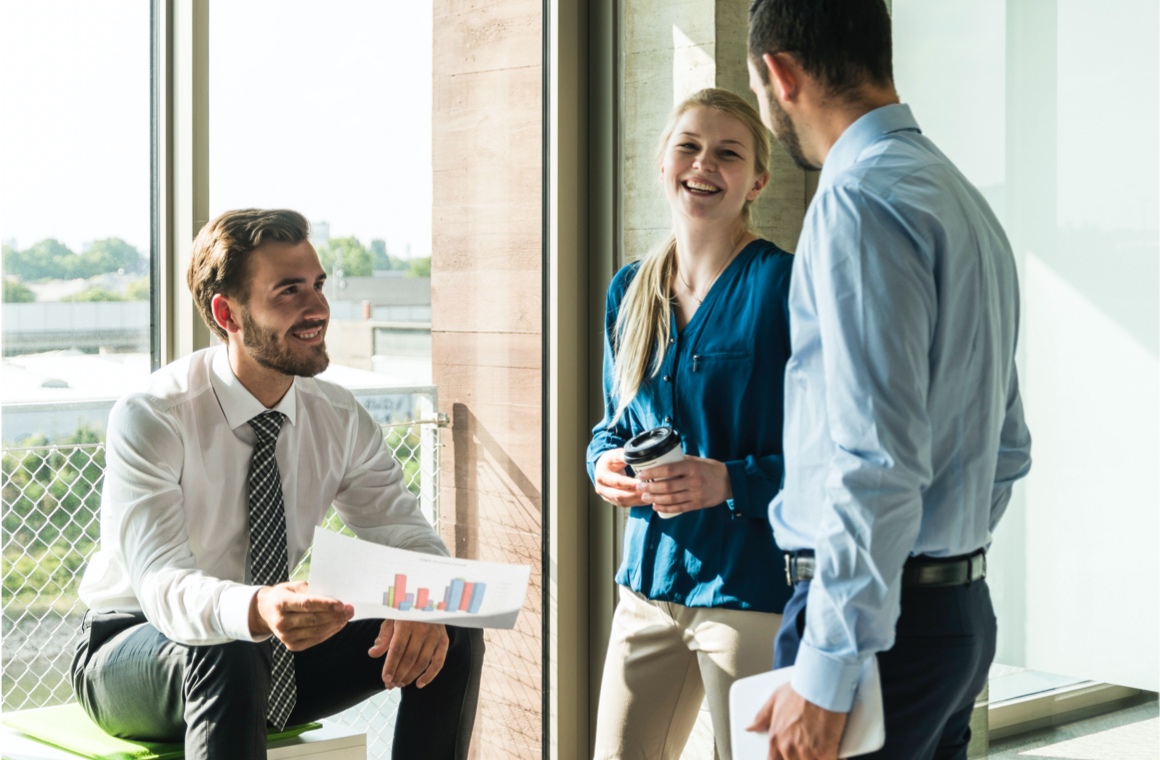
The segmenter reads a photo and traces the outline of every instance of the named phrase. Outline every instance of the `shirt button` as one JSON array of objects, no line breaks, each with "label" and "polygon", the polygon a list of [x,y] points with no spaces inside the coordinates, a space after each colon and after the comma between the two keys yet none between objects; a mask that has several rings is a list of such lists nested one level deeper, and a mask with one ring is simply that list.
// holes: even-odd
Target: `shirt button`
[{"label": "shirt button", "polygon": [[671,423],[672,419],[671,417],[667,416],[666,416],[663,421],[667,424]]},{"label": "shirt button", "polygon": [[671,378],[669,375],[664,375],[663,377],[663,381],[666,382],[670,382]]}]

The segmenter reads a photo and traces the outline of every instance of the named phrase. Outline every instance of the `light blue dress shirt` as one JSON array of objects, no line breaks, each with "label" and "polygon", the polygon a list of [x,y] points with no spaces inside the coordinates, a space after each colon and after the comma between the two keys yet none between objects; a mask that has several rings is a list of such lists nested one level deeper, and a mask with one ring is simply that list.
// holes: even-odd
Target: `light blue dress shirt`
[{"label": "light blue dress shirt", "polygon": [[1019,299],[1015,261],[1002,228],[981,195],[919,129],[908,106],[891,104],[864,115],[848,128],[828,153],[804,225],[790,291],[792,356],[786,371],[785,489],[769,506],[777,543],[786,550],[814,549],[817,569],[808,594],[806,631],[795,664],[793,687],[804,698],[831,711],[849,711],[862,659],[893,646],[895,624],[900,612],[901,572],[908,555],[957,556],[987,546],[1009,500],[1012,484],[1030,470],[1030,436],[1024,422],[1015,365]]}]

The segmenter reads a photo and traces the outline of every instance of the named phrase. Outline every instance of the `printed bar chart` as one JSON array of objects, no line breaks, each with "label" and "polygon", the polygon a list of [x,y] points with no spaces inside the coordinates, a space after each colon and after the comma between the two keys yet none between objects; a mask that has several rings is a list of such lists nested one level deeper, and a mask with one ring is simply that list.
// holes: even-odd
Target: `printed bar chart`
[{"label": "printed bar chart", "polygon": [[471,614],[478,614],[483,601],[484,594],[487,584],[482,582],[473,585],[471,600],[467,611]]},{"label": "printed bar chart", "polygon": [[414,593],[407,592],[407,575],[396,573],[394,583],[382,596],[383,606],[401,611],[433,612],[437,611],[460,612],[471,614],[479,614],[485,595],[487,584],[483,582],[470,582],[463,578],[453,579],[445,589],[442,602],[436,603],[432,597],[428,588],[419,587]]},{"label": "printed bar chart", "polygon": [[388,619],[446,623],[463,627],[513,629],[527,598],[530,566],[488,562],[404,550],[351,538],[317,527],[315,534],[309,584],[311,592],[343,601],[355,609],[354,619]]}]

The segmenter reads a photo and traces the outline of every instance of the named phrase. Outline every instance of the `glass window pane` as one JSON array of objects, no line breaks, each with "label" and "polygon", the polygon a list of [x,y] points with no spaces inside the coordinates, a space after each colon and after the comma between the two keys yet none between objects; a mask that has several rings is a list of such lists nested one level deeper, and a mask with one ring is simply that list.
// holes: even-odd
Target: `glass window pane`
[{"label": "glass window pane", "polygon": [[[0,238],[3,243],[3,382],[0,389],[6,443],[37,436],[62,439],[86,424],[103,435],[108,403],[81,403],[118,397],[128,382],[142,380],[150,371],[150,244],[151,240],[150,107],[150,6],[146,0],[97,4],[54,0],[34,3],[4,3],[0,8],[0,106],[5,114],[0,132]],[[69,405],[69,411],[28,410],[30,404]]]},{"label": "glass window pane", "polygon": [[151,372],[151,14],[148,0],[93,3],[47,0],[0,3],[0,234],[3,247],[3,359],[0,368],[0,399],[3,459],[0,545],[3,553],[2,710],[15,710],[59,704],[73,699],[68,673],[84,608],[77,598],[78,573],[97,543],[106,422],[113,401]]},{"label": "glass window pane", "polygon": [[[998,669],[993,673],[992,700],[1056,688],[1063,682],[1088,679],[1156,691],[1160,669],[1160,581],[1155,556],[1160,491],[1154,472],[1160,449],[1160,127],[1159,7],[1151,0],[1119,0],[1098,4],[1074,0],[1045,3],[987,0],[968,4],[893,0],[898,92],[913,106],[919,123],[982,191],[1003,222],[1021,268],[1020,378],[1028,423],[1034,438],[1034,465],[998,529],[991,553],[991,586],[1000,622]],[[1096,547],[1115,546],[1118,576],[1132,581],[1109,585],[1081,559]]]},{"label": "glass window pane", "polygon": [[211,217],[235,207],[295,208],[311,221],[313,243],[330,277],[326,288],[331,307],[328,346],[333,368],[327,376],[350,387],[430,385],[430,352],[417,356],[413,345],[377,338],[381,330],[407,331],[430,343],[431,313],[431,101],[432,3],[343,2],[320,7],[315,3],[253,0],[215,5],[211,14],[210,198]]}]

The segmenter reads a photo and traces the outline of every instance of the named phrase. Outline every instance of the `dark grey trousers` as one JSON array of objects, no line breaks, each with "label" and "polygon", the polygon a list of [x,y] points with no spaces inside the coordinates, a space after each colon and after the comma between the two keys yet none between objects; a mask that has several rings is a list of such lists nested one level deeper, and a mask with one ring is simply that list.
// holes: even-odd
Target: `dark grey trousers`
[{"label": "dark grey trousers", "polygon": [[[189,646],[172,642],[136,613],[89,614],[72,666],[73,691],[90,717],[110,735],[138,740],[183,742],[188,760],[263,760],[266,756],[266,712],[270,683],[271,653],[268,644],[237,641],[221,645]],[[481,630],[447,627],[450,645],[443,671],[425,688],[403,687],[395,728],[393,758],[466,759],[476,711],[484,648]],[[379,619],[352,621],[328,641],[294,655],[297,701],[289,721],[291,725],[326,718],[383,691],[381,670],[384,658],[371,659],[367,654],[381,628]]]}]

